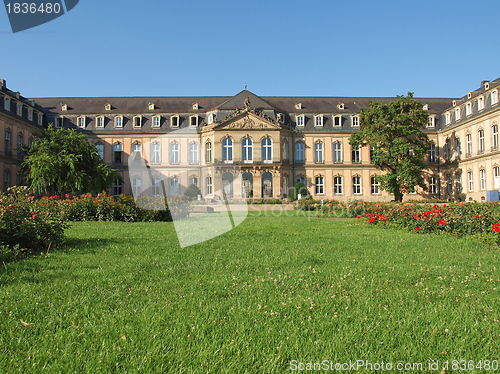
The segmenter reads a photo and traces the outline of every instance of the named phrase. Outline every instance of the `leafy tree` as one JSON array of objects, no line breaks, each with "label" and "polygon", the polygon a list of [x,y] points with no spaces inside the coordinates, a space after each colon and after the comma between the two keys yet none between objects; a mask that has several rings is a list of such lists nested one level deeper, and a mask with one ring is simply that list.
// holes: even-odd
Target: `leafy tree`
[{"label": "leafy tree", "polygon": [[59,129],[55,130],[50,126],[36,134],[37,140],[33,142],[31,147],[24,149],[24,159],[22,163],[23,170],[26,176],[31,189],[37,193],[43,193],[52,189],[61,193],[81,191],[86,192],[100,192],[109,188],[115,179],[119,178],[118,172],[104,164],[97,152],[94,145],[88,142],[86,135],[72,130]]},{"label": "leafy tree", "polygon": [[394,194],[395,200],[401,202],[404,194],[412,191],[417,185],[427,190],[422,173],[425,168],[424,160],[429,144],[428,136],[420,130],[427,124],[429,116],[423,109],[423,105],[413,98],[413,93],[408,93],[408,96],[398,96],[394,102],[387,104],[372,101],[367,109],[361,109],[360,118],[360,130],[351,136],[349,142],[354,148],[361,146],[369,146],[373,147],[371,151],[373,165],[386,172],[377,178],[380,183],[382,189]]},{"label": "leafy tree", "polygon": [[184,194],[183,195],[192,200],[196,199],[198,195],[201,195],[201,192],[199,188],[194,184],[190,184],[186,190]]}]

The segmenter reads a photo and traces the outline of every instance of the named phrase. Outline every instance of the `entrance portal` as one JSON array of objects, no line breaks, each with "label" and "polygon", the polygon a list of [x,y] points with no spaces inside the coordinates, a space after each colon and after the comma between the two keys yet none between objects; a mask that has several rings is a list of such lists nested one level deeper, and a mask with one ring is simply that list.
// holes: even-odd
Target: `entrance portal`
[{"label": "entrance portal", "polygon": [[272,175],[270,172],[266,172],[262,174],[262,197],[265,198],[271,198],[273,197],[272,186]]},{"label": "entrance portal", "polygon": [[252,174],[247,172],[242,174],[242,198],[252,198],[253,196],[253,176]]},{"label": "entrance portal", "polygon": [[222,188],[223,198],[229,200],[233,198],[233,175],[230,173],[224,173],[222,176]]}]

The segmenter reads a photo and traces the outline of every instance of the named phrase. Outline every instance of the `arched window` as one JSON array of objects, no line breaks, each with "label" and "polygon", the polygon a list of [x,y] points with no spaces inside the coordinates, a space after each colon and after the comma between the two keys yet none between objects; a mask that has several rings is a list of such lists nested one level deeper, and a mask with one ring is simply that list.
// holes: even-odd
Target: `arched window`
[{"label": "arched window", "polygon": [[227,163],[233,161],[233,143],[232,139],[228,138],[224,138],[222,142],[222,160]]},{"label": "arched window", "polygon": [[295,155],[295,161],[298,163],[304,163],[305,161],[305,144],[302,142],[297,142],[295,146],[296,150]]},{"label": "arched window", "polygon": [[253,159],[253,144],[252,139],[248,138],[244,138],[242,141],[242,160],[245,162],[251,162]]},{"label": "arched window", "polygon": [[262,161],[265,162],[272,162],[272,140],[269,138],[264,138],[261,143],[262,149]]}]

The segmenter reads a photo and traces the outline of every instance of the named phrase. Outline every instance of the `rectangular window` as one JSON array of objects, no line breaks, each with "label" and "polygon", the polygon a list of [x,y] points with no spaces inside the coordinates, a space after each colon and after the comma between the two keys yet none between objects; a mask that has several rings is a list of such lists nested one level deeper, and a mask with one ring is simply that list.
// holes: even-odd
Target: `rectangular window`
[{"label": "rectangular window", "polygon": [[123,117],[121,116],[116,116],[114,120],[114,127],[117,128],[122,128],[123,126]]},{"label": "rectangular window", "polygon": [[437,158],[436,147],[436,145],[431,143],[428,156],[429,160],[429,163],[435,163]]},{"label": "rectangular window", "polygon": [[4,192],[7,192],[9,188],[11,185],[11,174],[10,170],[5,170],[4,173]]},{"label": "rectangular window", "polygon": [[190,117],[190,126],[195,127],[199,126],[198,125],[198,116],[196,115]]},{"label": "rectangular window", "polygon": [[342,145],[340,142],[336,142],[334,143],[333,144],[333,162],[336,163],[342,163]]},{"label": "rectangular window", "polygon": [[461,118],[461,108],[459,107],[455,109],[455,121],[459,121]]},{"label": "rectangular window", "polygon": [[353,184],[352,186],[353,190],[353,194],[361,194],[361,177],[359,176],[355,176],[351,179],[353,180]]},{"label": "rectangular window", "polygon": [[142,145],[140,144],[133,144],[132,147],[132,153],[131,157],[133,157],[133,162],[136,163],[141,163],[142,159]]},{"label": "rectangular window", "polygon": [[85,116],[81,116],[77,118],[77,126],[80,128],[85,128],[86,124]]},{"label": "rectangular window", "polygon": [[356,149],[353,148],[352,151],[352,163],[361,163],[361,159],[360,157],[361,151],[361,147],[360,147]]},{"label": "rectangular window", "polygon": [[23,106],[22,103],[18,102],[16,104],[17,111],[17,115],[20,116],[22,116],[22,110]]},{"label": "rectangular window", "polygon": [[429,121],[427,125],[427,127],[432,128],[436,127],[435,126],[435,117],[433,116],[429,116]]},{"label": "rectangular window", "polygon": [[95,147],[97,153],[101,159],[102,160],[104,160],[104,145],[102,144],[96,144]]},{"label": "rectangular window", "polygon": [[6,111],[10,111],[10,98],[6,97],[4,99],[4,108]]},{"label": "rectangular window", "polygon": [[135,197],[136,197],[140,196],[142,191],[141,186],[142,188],[142,183],[141,178],[133,178],[132,183],[132,192]]},{"label": "rectangular window", "polygon": [[484,130],[479,130],[478,135],[478,141],[479,139],[478,148],[479,148],[478,151],[480,153],[484,153],[485,149],[485,143],[484,134]]},{"label": "rectangular window", "polygon": [[323,144],[321,143],[316,143],[315,146],[315,163],[323,163]]},{"label": "rectangular window", "polygon": [[305,161],[305,144],[301,142],[300,143],[296,143],[296,156],[295,161],[298,163],[304,163]]},{"label": "rectangular window", "polygon": [[61,128],[63,127],[63,123],[64,121],[63,117],[56,117],[55,120],[55,127],[57,128]]},{"label": "rectangular window", "polygon": [[160,164],[161,162],[161,145],[158,143],[152,143],[151,146],[151,164]]},{"label": "rectangular window", "polygon": [[449,139],[448,139],[445,144],[445,159],[448,163],[451,159],[451,144]]},{"label": "rectangular window", "polygon": [[40,113],[38,115],[38,123],[41,127],[43,124],[43,115],[44,114]]},{"label": "rectangular window", "polygon": [[371,194],[379,194],[380,192],[380,184],[377,179],[375,176],[371,178]]},{"label": "rectangular window", "polygon": [[470,116],[472,113],[472,105],[469,101],[466,105],[466,116]]},{"label": "rectangular window", "polygon": [[192,164],[197,164],[198,162],[198,144],[194,143],[190,143],[192,144],[189,144],[189,163]]},{"label": "rectangular window", "polygon": [[498,103],[498,90],[495,90],[491,92],[491,105],[494,105]]},{"label": "rectangular window", "polygon": [[153,177],[152,180],[152,187],[151,192],[152,196],[160,196],[161,194],[161,179],[157,177]]},{"label": "rectangular window", "polygon": [[467,174],[468,180],[468,188],[469,192],[473,192],[473,174],[472,172],[468,172]]},{"label": "rectangular window", "polygon": [[342,125],[342,116],[335,116],[334,119],[334,126],[337,127],[341,127]]},{"label": "rectangular window", "polygon": [[171,127],[179,127],[180,119],[178,115],[175,115],[171,116]]},{"label": "rectangular window", "polygon": [[99,128],[103,128],[104,126],[104,118],[103,116],[100,116],[96,117],[96,127]]},{"label": "rectangular window", "polygon": [[452,180],[451,176],[447,176],[447,192],[448,194],[452,194]]},{"label": "rectangular window", "polygon": [[197,186],[198,186],[198,178],[195,176],[193,176],[189,178],[189,185],[193,184]]},{"label": "rectangular window", "polygon": [[471,134],[467,134],[466,136],[467,148],[467,152],[466,156],[469,157],[472,155],[472,136]]},{"label": "rectangular window", "polygon": [[210,163],[212,159],[212,146],[211,142],[207,142],[206,145],[206,153],[205,158],[206,158],[205,162]]},{"label": "rectangular window", "polygon": [[355,127],[359,127],[359,117],[357,116],[353,116],[352,119],[352,126]]},{"label": "rectangular window", "polygon": [[324,194],[324,177],[320,176],[315,178],[315,193],[318,194]]},{"label": "rectangular window", "polygon": [[173,164],[179,164],[179,144],[177,143],[173,143],[171,144],[170,145],[170,163]]},{"label": "rectangular window", "polygon": [[445,121],[446,125],[449,125],[451,122],[451,115],[449,112],[445,114]]},{"label": "rectangular window", "polygon": [[115,196],[119,195],[123,193],[123,185],[121,180],[120,179],[116,179],[113,184],[113,195]]},{"label": "rectangular window", "polygon": [[432,194],[437,194],[437,179],[436,177],[432,177],[430,178],[429,189],[429,193]]},{"label": "rectangular window", "polygon": [[493,168],[494,174],[494,189],[500,189],[500,166],[499,168],[498,166]]},{"label": "rectangular window", "polygon": [[338,176],[336,177],[334,177],[334,193],[337,194],[343,194],[343,182],[342,177]]},{"label": "rectangular window", "polygon": [[12,136],[10,131],[6,131],[5,134],[5,155],[9,156],[12,154],[11,137]]},{"label": "rectangular window", "polygon": [[497,150],[499,145],[499,138],[498,129],[498,125],[493,125],[492,128],[492,150]]},{"label": "rectangular window", "polygon": [[180,188],[179,187],[179,180],[176,176],[170,178],[170,196],[178,196]]},{"label": "rectangular window", "polygon": [[206,176],[206,194],[208,195],[212,195],[212,179],[209,175],[207,178]]},{"label": "rectangular window", "polygon": [[462,193],[462,176],[461,174],[457,174],[456,177],[456,192],[458,193]]},{"label": "rectangular window", "polygon": [[483,97],[479,97],[478,100],[478,110],[480,111],[484,109],[484,99]]},{"label": "rectangular window", "polygon": [[456,138],[455,140],[455,144],[456,154],[457,160],[460,160],[461,156],[461,143],[459,138]]},{"label": "rectangular window", "polygon": [[315,126],[319,127],[323,126],[323,117],[322,115],[318,115],[316,116],[315,117]]},{"label": "rectangular window", "polygon": [[482,190],[486,190],[486,174],[484,169],[481,169],[480,172],[480,189]]},{"label": "rectangular window", "polygon": [[152,127],[156,128],[160,127],[160,116],[154,116],[153,119]]},{"label": "rectangular window", "polygon": [[302,127],[305,125],[305,118],[302,114],[301,116],[297,116],[297,126]]},{"label": "rectangular window", "polygon": [[138,128],[142,127],[142,116],[134,116],[133,121],[133,126],[134,128]]},{"label": "rectangular window", "polygon": [[122,144],[115,144],[113,148],[114,155],[113,159],[113,163],[116,164],[122,164],[122,154],[123,148]]}]

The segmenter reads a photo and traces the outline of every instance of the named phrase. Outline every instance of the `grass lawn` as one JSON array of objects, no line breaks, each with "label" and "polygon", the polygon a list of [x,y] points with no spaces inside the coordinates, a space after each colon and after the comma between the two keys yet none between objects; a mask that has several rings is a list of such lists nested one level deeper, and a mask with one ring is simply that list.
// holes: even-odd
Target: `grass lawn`
[{"label": "grass lawn", "polygon": [[[27,260],[0,265],[0,372],[102,373],[201,373],[288,372],[295,365],[326,360],[336,363],[364,360],[374,363],[423,363],[425,371],[429,362],[439,360],[439,374],[448,359],[449,373],[458,371],[451,368],[452,360],[500,360],[500,274],[499,251],[475,241],[443,235],[422,235],[370,226],[357,220],[341,220],[283,216],[279,217],[249,217],[234,230],[204,243],[180,249],[172,223],[114,223],[108,222],[76,223],[67,231],[68,243],[65,249]],[[416,368],[405,372],[423,372]]]}]

